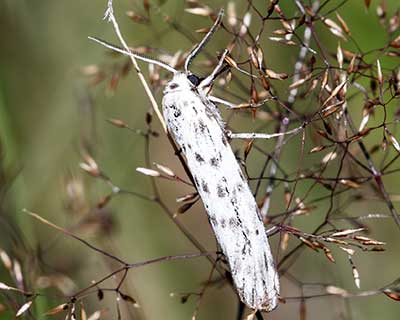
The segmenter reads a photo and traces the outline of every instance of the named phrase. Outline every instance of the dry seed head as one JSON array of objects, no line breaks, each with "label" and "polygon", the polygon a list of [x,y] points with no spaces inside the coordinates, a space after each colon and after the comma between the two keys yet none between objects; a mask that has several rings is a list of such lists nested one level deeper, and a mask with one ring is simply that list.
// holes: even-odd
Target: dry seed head
[{"label": "dry seed head", "polygon": [[115,126],[121,128],[126,128],[128,127],[126,123],[119,119],[107,119],[108,123],[109,122]]},{"label": "dry seed head", "polygon": [[322,20],[323,22],[328,28],[331,32],[333,34],[345,40],[347,40],[344,34],[342,29],[337,23],[332,20],[328,18],[326,18]]},{"label": "dry seed head", "polygon": [[244,37],[246,35],[251,22],[251,14],[252,13],[248,12],[244,15],[243,19],[242,24],[240,28],[239,35],[239,37]]},{"label": "dry seed head", "polygon": [[16,314],[16,317],[19,317],[20,316],[28,310],[31,306],[33,301],[28,301],[19,308]]},{"label": "dry seed head", "polygon": [[235,2],[233,1],[229,1],[227,5],[227,17],[228,23],[231,27],[235,27],[237,24],[237,20]]},{"label": "dry seed head", "polygon": [[154,162],[153,164],[158,168],[156,169],[158,169],[167,175],[171,177],[176,177],[176,174],[169,168],[165,166],[158,164]]},{"label": "dry seed head", "polygon": [[198,198],[198,193],[196,192],[192,193],[191,193],[178,198],[176,198],[176,202],[179,203],[189,201],[195,199],[197,196]]},{"label": "dry seed head", "polygon": [[85,66],[80,69],[81,73],[85,76],[95,76],[99,74],[100,70],[98,66],[96,65],[89,65]]},{"label": "dry seed head", "polygon": [[88,320],[98,320],[100,319],[102,315],[102,311],[100,310],[95,311],[92,315],[89,316]]},{"label": "dry seed head", "polygon": [[394,14],[389,20],[389,32],[393,33],[397,31],[399,29],[400,23],[400,14],[398,9]]},{"label": "dry seed head", "polygon": [[68,303],[65,303],[61,304],[51,309],[44,314],[48,315],[53,315],[59,313],[68,309],[69,305]]},{"label": "dry seed head", "polygon": [[23,276],[21,266],[19,262],[15,259],[14,258],[13,265],[13,273],[18,286],[18,287],[22,288],[23,284]]},{"label": "dry seed head", "polygon": [[332,253],[330,249],[325,246],[322,247],[322,248],[325,254],[328,259],[329,260],[333,263],[335,263],[335,260]]},{"label": "dry seed head", "polygon": [[381,86],[383,83],[383,79],[381,67],[380,62],[381,61],[377,60],[377,65],[378,81]]},{"label": "dry seed head", "polygon": [[350,235],[355,233],[360,232],[365,230],[365,228],[359,228],[355,229],[350,229],[342,230],[335,232],[330,235],[332,237],[341,237]]},{"label": "dry seed head", "polygon": [[0,258],[2,261],[2,262],[6,268],[7,269],[10,271],[12,268],[12,263],[10,258],[6,252],[4,250],[0,249]]},{"label": "dry seed head", "polygon": [[324,150],[326,147],[327,146],[321,145],[319,146],[314,147],[308,152],[310,153],[314,153]]},{"label": "dry seed head", "polygon": [[0,282],[0,290],[13,290],[13,288],[9,286],[2,282]]},{"label": "dry seed head", "polygon": [[330,285],[325,288],[326,292],[333,295],[338,295],[344,297],[348,296],[349,293],[344,289],[339,287],[333,286]]},{"label": "dry seed head", "polygon": [[341,249],[349,255],[354,255],[355,251],[354,249],[344,247],[340,246],[338,247]]},{"label": "dry seed head", "polygon": [[394,48],[400,48],[400,35],[398,36],[394,39],[394,40],[390,42],[390,46]]},{"label": "dry seed head", "polygon": [[346,23],[342,17],[340,16],[338,12],[336,12],[336,16],[342,28],[346,34],[351,35],[350,31]]},{"label": "dry seed head", "polygon": [[136,23],[143,24],[149,23],[149,18],[145,16],[138,14],[133,11],[129,10],[131,11],[127,11],[126,14],[132,21]]},{"label": "dry seed head", "polygon": [[204,7],[199,7],[189,8],[183,9],[187,12],[191,14],[203,16],[210,16],[213,14],[213,10],[209,7],[207,6],[202,6]]},{"label": "dry seed head", "polygon": [[100,169],[95,161],[90,155],[86,154],[83,157],[85,161],[85,162],[79,164],[80,168],[87,172],[93,176],[97,177],[101,175]]},{"label": "dry seed head", "polygon": [[389,130],[386,127],[385,130],[386,134],[393,146],[396,150],[396,151],[400,152],[400,145],[399,143]]},{"label": "dry seed head", "polygon": [[280,243],[280,247],[282,251],[285,251],[287,249],[288,245],[289,237],[289,233],[287,232],[283,232],[282,237]]},{"label": "dry seed head", "polygon": [[150,169],[139,167],[135,169],[137,170],[136,171],[145,175],[146,175],[154,177],[159,177],[161,176],[160,172],[156,171],[157,170]]},{"label": "dry seed head", "polygon": [[[386,14],[386,7],[385,2],[381,1],[378,5],[376,9],[376,12],[377,16],[381,19],[385,18]],[[369,6],[369,5],[371,1],[372,0],[368,0],[368,8]]]},{"label": "dry seed head", "polygon": [[337,60],[340,68],[344,67],[343,66],[343,54],[340,44],[340,43],[339,41],[337,48]]},{"label": "dry seed head", "polygon": [[328,162],[333,160],[337,158],[337,153],[334,151],[330,151],[332,152],[329,152],[325,155],[321,161],[322,164],[326,164]]},{"label": "dry seed head", "polygon": [[270,69],[265,69],[265,74],[266,74],[268,78],[280,80],[283,80],[289,77],[288,76],[286,73],[277,73]]}]

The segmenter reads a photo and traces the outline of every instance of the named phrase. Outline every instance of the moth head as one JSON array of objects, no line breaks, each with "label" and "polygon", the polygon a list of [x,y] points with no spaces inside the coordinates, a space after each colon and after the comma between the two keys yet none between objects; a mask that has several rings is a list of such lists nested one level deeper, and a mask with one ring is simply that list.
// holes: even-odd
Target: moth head
[{"label": "moth head", "polygon": [[189,91],[196,87],[200,80],[198,77],[192,74],[188,74],[180,72],[179,72],[175,74],[174,75],[172,79],[172,80],[168,82],[164,90],[164,94],[169,93],[183,91]]}]

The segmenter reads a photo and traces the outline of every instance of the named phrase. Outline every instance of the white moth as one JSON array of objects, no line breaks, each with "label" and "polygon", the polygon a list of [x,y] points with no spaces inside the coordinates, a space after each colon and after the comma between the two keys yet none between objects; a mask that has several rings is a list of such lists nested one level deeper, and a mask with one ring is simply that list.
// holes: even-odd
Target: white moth
[{"label": "white moth", "polygon": [[173,79],[166,85],[162,102],[163,113],[168,129],[181,149],[184,155],[198,192],[202,200],[219,246],[224,254],[229,265],[235,287],[242,302],[252,309],[271,311],[277,306],[279,293],[279,279],[274,264],[264,225],[257,205],[247,181],[229,144],[223,121],[217,108],[211,100],[219,100],[207,95],[207,89],[212,83],[218,73],[222,68],[227,51],[223,55],[213,73],[202,81],[188,71],[191,60],[195,57],[208,40],[221,21],[222,11],[211,29],[202,41],[192,50],[185,63],[185,72],[179,72],[165,63],[117,48],[95,38],[91,38],[107,47],[148,62],[156,64],[174,73]]}]

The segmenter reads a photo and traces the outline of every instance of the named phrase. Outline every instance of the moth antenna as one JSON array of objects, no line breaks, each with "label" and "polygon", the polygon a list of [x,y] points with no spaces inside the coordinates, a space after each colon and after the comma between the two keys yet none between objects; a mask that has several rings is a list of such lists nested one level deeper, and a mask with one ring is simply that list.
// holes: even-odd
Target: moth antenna
[{"label": "moth antenna", "polygon": [[205,36],[201,41],[201,42],[194,47],[188,56],[185,61],[184,68],[186,74],[190,73],[189,72],[189,67],[192,61],[197,55],[204,46],[205,46],[219,26],[222,20],[224,14],[224,10],[225,9],[221,8],[218,14],[218,16],[213,25],[206,35]]},{"label": "moth antenna", "polygon": [[129,52],[121,48],[106,42],[95,37],[91,37],[89,36],[88,38],[93,41],[97,42],[105,47],[128,56],[132,56],[142,61],[153,64],[157,65],[173,73],[177,73],[178,71],[171,66],[164,62],[154,58],[146,56],[132,50]]}]

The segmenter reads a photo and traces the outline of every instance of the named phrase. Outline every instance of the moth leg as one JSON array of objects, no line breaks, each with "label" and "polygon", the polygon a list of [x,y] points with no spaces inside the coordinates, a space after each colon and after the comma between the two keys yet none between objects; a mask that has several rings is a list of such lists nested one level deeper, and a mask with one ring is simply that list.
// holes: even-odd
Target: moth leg
[{"label": "moth leg", "polygon": [[183,151],[182,148],[180,148],[176,150],[174,154],[177,156],[181,154],[182,154]]},{"label": "moth leg", "polygon": [[215,102],[213,103],[221,104],[230,108],[232,108],[237,105],[235,104],[220,98],[213,96],[209,95],[208,97],[210,101]]},{"label": "moth leg", "polygon": [[257,103],[246,102],[238,104],[232,103],[221,98],[210,95],[208,95],[209,100],[215,103],[224,105],[225,106],[229,108],[235,109],[239,109],[252,108],[252,109],[257,108],[263,106],[267,102],[276,100],[276,98],[274,97],[269,97]]},{"label": "moth leg", "polygon": [[304,129],[304,125],[303,125],[299,127],[282,133],[275,133],[271,134],[263,133],[233,133],[229,130],[226,130],[225,132],[228,138],[233,139],[270,139],[286,135],[294,135],[298,133]]}]

